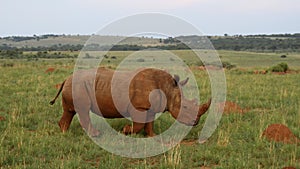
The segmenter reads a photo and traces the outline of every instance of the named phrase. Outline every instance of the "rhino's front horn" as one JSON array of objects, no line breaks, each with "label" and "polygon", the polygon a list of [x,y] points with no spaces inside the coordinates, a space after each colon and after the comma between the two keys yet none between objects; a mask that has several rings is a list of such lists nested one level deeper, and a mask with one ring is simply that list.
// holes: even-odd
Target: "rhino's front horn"
[{"label": "rhino's front horn", "polygon": [[205,115],[205,113],[209,108],[211,104],[211,97],[208,102],[204,104],[203,104],[199,107],[198,116],[199,117],[201,117],[204,113]]}]

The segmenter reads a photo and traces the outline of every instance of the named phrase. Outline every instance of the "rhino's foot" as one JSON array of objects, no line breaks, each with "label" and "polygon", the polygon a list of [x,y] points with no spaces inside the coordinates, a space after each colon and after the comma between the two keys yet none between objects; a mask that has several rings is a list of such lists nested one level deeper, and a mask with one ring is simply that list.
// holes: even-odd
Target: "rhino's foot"
[{"label": "rhino's foot", "polygon": [[98,130],[94,128],[90,128],[88,131],[88,135],[92,137],[98,137],[100,135],[100,131],[98,131]]},{"label": "rhino's foot", "polygon": [[124,134],[126,135],[130,134],[134,134],[138,133],[144,128],[145,124],[143,123],[139,123],[133,122],[133,125],[128,125],[124,126],[123,131]]},{"label": "rhino's foot", "polygon": [[61,132],[65,133],[68,129],[69,127],[69,125],[60,121],[58,124],[61,130]]},{"label": "rhino's foot", "polygon": [[127,125],[123,127],[123,132],[122,130],[123,134],[127,135],[130,134],[134,133],[133,132],[133,129],[131,125]]},{"label": "rhino's foot", "polygon": [[153,137],[157,135],[154,133],[150,134],[146,134],[147,137]]}]

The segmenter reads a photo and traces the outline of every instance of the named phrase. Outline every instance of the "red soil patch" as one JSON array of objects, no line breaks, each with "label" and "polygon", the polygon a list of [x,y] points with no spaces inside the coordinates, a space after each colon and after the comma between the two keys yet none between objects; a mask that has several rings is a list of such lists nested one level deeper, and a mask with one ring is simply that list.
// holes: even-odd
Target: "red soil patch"
[{"label": "red soil patch", "polygon": [[289,143],[287,144],[299,143],[300,141],[290,130],[288,127],[282,124],[272,124],[268,126],[263,133],[262,136],[266,137],[268,140],[278,142]]},{"label": "red soil patch", "polygon": [[55,68],[51,67],[49,68],[44,72],[47,73],[51,73],[55,71]]},{"label": "red soil patch", "polygon": [[73,66],[64,66],[64,68],[69,69],[73,69]]},{"label": "red soil patch", "polygon": [[281,168],[284,169],[297,169],[294,167],[283,167],[285,168]]},{"label": "red soil patch", "polygon": [[200,169],[208,169],[217,168],[219,166],[216,164],[209,166],[201,166]]},{"label": "red soil patch", "polygon": [[224,104],[224,102],[219,104],[221,105],[219,106],[224,106],[224,114],[236,113],[240,113],[242,114],[248,111],[246,110],[248,109],[244,109],[240,107],[240,106],[235,103],[230,101],[226,101]]},{"label": "red soil patch", "polygon": [[202,70],[202,71],[206,70],[204,66],[200,66],[196,68],[198,68],[198,70]]},{"label": "red soil patch", "polygon": [[0,121],[5,121],[5,117],[1,116],[0,117]]},{"label": "red soil patch", "polygon": [[284,75],[288,73],[286,72],[272,72],[273,74],[278,75]]},{"label": "red soil patch", "polygon": [[60,83],[53,86],[57,89],[60,89],[61,85]]},{"label": "red soil patch", "polygon": [[299,74],[300,71],[298,70],[289,70],[285,72],[272,72],[272,74],[279,75],[293,74]]},{"label": "red soil patch", "polygon": [[207,66],[196,66],[192,67],[192,69],[197,70],[203,71],[208,70],[219,70],[224,69],[216,66],[209,65]]},{"label": "red soil patch", "polygon": [[256,70],[252,73],[257,74],[267,74],[267,71],[265,70]]},{"label": "red soil patch", "polygon": [[216,66],[209,65],[204,67],[206,68],[204,69],[211,70],[219,70],[224,69]]}]

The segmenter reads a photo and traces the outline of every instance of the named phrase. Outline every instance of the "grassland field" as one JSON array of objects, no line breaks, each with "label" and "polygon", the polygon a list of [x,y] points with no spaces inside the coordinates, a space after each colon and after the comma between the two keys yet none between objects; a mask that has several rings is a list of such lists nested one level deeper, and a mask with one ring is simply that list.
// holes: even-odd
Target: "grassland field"
[{"label": "grassland field", "polygon": [[[58,101],[54,106],[50,106],[49,102],[55,95],[58,90],[53,87],[62,81],[73,72],[75,59],[39,59],[35,61],[31,60],[1,60],[0,71],[0,137],[0,168],[121,168],[160,168],[164,169],[171,168],[226,168],[230,169],[237,168],[257,168],[276,169],[288,166],[300,167],[300,149],[298,144],[287,144],[269,141],[261,136],[263,131],[268,125],[275,123],[282,123],[289,127],[296,136],[300,138],[300,74],[296,72],[300,69],[300,53],[261,53],[225,51],[218,51],[222,61],[226,61],[236,65],[235,69],[225,70],[227,89],[227,100],[237,103],[241,107],[249,110],[243,114],[233,112],[222,116],[220,124],[208,141],[203,144],[197,143],[198,136],[207,115],[202,117],[198,126],[194,127],[181,143],[166,153],[157,156],[141,159],[124,158],[110,153],[99,147],[85,134],[75,117],[68,132],[61,133],[57,123],[62,115],[62,105]],[[191,66],[197,81],[202,101],[210,97],[210,83],[206,72]],[[285,61],[295,73],[280,75],[270,73],[264,74],[253,74],[253,70],[265,70],[271,66]],[[155,121],[155,132],[160,133],[168,127],[164,124],[172,124],[173,120],[168,113],[165,113]],[[126,52],[109,52],[110,57],[116,55],[117,59],[107,59],[103,62],[105,66],[114,68],[124,57]],[[124,124],[131,124],[125,119],[113,119],[108,121],[117,131],[121,131]],[[189,51],[172,51],[184,60],[189,63]],[[50,67],[54,67],[55,71],[51,73],[44,73]],[[12,63],[12,66],[3,66],[3,63]],[[280,58],[282,54],[286,54],[288,58]]]}]

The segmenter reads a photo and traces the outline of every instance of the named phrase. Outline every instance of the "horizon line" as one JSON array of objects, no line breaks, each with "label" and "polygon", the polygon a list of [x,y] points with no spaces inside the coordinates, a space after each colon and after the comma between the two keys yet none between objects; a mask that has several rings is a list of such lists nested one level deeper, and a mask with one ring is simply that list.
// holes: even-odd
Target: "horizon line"
[{"label": "horizon line", "polygon": [[[230,37],[239,36],[264,36],[281,35],[295,35],[300,34],[300,32],[286,32],[284,33],[242,33],[232,34],[228,33],[220,34],[212,34],[194,35],[181,35],[175,37],[186,36],[226,36]],[[75,34],[69,33],[44,33],[42,34],[27,34],[3,35],[5,36],[0,35],[0,38],[18,37],[39,37],[48,35],[57,36],[94,36],[98,34],[91,33],[93,34],[87,34],[73,33]],[[121,35],[98,35],[100,36],[123,36]],[[145,37],[151,38],[152,37],[144,36]],[[153,38],[155,38],[154,36]]]}]

